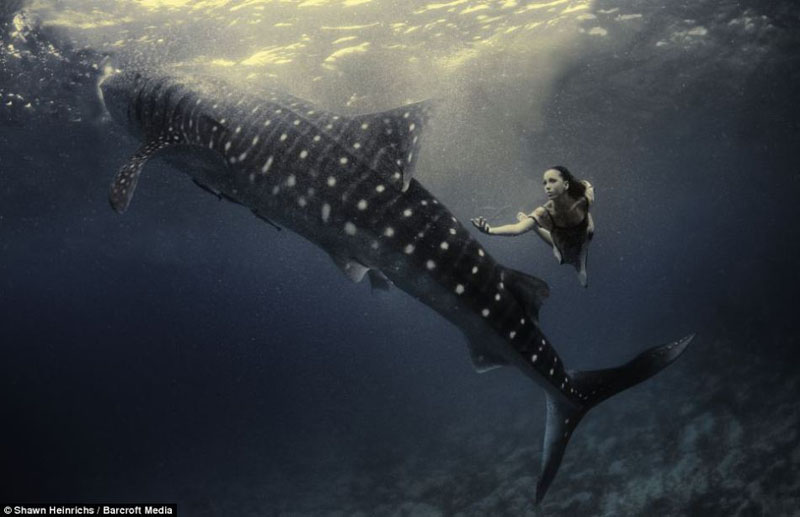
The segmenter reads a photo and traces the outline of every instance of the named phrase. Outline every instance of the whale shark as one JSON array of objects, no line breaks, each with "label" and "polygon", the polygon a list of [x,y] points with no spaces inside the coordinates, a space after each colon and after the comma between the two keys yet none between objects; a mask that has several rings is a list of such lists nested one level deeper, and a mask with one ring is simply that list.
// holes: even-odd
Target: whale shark
[{"label": "whale shark", "polygon": [[295,232],[328,253],[344,274],[355,283],[367,277],[374,288],[396,286],[440,314],[463,331],[474,367],[480,372],[511,365],[542,387],[546,397],[546,418],[541,469],[534,500],[539,503],[552,483],[574,430],[586,413],[602,401],[650,377],[674,362],[686,349],[694,335],[647,349],[620,367],[587,371],[569,370],[539,326],[539,311],[550,290],[542,279],[501,265],[441,202],[413,177],[425,126],[433,115],[433,104],[423,101],[380,112],[351,116],[325,111],[306,101],[275,90],[247,90],[219,79],[182,73],[111,70],[98,87],[109,116],[141,140],[141,146],[117,172],[110,189],[110,205],[120,214],[128,208],[144,166],[153,156],[163,156],[211,194],[244,206],[272,225]]}]

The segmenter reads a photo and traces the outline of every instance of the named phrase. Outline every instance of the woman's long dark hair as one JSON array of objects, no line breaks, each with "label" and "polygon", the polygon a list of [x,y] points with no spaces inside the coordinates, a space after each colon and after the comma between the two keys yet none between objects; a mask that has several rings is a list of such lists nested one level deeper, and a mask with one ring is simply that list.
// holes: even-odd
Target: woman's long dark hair
[{"label": "woman's long dark hair", "polygon": [[585,196],[586,190],[586,186],[579,180],[565,167],[560,165],[555,165],[546,170],[557,170],[564,181],[568,182],[569,186],[567,192],[572,198],[579,199]]}]

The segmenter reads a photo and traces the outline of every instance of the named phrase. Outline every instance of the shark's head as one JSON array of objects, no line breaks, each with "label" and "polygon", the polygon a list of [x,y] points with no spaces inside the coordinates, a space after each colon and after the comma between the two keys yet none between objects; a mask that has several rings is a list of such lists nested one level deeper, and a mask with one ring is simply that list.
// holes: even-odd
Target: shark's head
[{"label": "shark's head", "polygon": [[98,82],[98,93],[108,115],[115,121],[131,130],[135,129],[129,117],[129,107],[138,94],[144,81],[141,73],[133,71],[121,71],[111,66],[106,66]]}]

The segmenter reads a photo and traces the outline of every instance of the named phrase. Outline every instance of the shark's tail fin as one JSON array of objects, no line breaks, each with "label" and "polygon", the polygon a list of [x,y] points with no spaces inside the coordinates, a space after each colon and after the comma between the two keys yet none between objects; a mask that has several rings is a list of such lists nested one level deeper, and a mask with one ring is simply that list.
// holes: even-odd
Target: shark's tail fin
[{"label": "shark's tail fin", "polygon": [[691,334],[677,341],[648,349],[624,365],[615,368],[589,371],[569,371],[571,382],[584,401],[581,405],[547,393],[547,409],[542,468],[540,479],[537,485],[536,503],[541,501],[555,476],[572,433],[584,415],[593,407],[614,395],[651,377],[675,361],[684,351],[695,335]]}]

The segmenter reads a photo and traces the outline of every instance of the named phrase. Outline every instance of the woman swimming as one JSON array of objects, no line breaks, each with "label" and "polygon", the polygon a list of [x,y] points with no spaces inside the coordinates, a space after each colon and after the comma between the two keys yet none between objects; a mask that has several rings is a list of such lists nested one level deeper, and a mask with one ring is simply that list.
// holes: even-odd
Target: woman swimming
[{"label": "woman swimming", "polygon": [[528,215],[520,211],[517,215],[518,223],[495,227],[491,227],[483,216],[470,220],[480,231],[492,235],[514,236],[533,230],[547,243],[553,248],[554,255],[560,264],[572,264],[577,271],[580,283],[585,288],[588,284],[586,265],[588,247],[594,233],[594,224],[589,210],[594,201],[593,187],[588,181],[576,179],[566,167],[555,166],[546,170],[543,175],[543,184],[548,201]]}]

